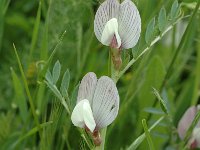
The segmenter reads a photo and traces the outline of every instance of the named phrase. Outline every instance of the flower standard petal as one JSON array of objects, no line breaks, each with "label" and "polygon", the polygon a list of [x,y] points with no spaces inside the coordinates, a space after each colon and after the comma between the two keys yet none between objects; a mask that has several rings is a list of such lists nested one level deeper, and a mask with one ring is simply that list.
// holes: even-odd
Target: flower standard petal
[{"label": "flower standard petal", "polygon": [[96,87],[97,79],[96,74],[92,72],[90,72],[86,74],[83,78],[79,87],[77,102],[77,103],[82,100],[85,99],[89,100],[90,104],[91,104],[94,93]]},{"label": "flower standard petal", "polygon": [[94,23],[94,31],[97,38],[101,43],[102,34],[106,24],[110,19],[114,18],[118,18],[119,6],[120,5],[118,1],[116,0],[107,0],[101,4],[96,13]]},{"label": "flower standard petal", "polygon": [[185,112],[183,116],[179,122],[178,127],[178,133],[181,139],[184,139],[185,136],[187,131],[195,117],[197,111],[197,107],[195,106],[191,106],[193,107],[188,108],[186,112]]},{"label": "flower standard petal", "polygon": [[137,8],[133,2],[129,0],[125,0],[120,6],[119,17],[119,34],[121,38],[122,42],[122,48],[127,49],[134,47],[137,43],[139,39],[141,31],[141,20],[139,12]]},{"label": "flower standard petal", "polygon": [[118,91],[115,84],[112,80],[111,78],[104,76],[98,80],[97,85],[94,96],[93,101],[93,103],[92,107],[93,113],[97,127],[98,128],[102,128],[107,126],[113,122],[113,121],[116,117],[118,113],[119,107],[119,98]]},{"label": "flower standard petal", "polygon": [[92,132],[93,132],[96,126],[96,125],[93,115],[90,105],[89,101],[86,99],[82,100],[75,106],[75,107],[72,113],[71,117],[72,123],[76,126],[81,127],[79,128],[84,128],[86,125],[88,129]]}]

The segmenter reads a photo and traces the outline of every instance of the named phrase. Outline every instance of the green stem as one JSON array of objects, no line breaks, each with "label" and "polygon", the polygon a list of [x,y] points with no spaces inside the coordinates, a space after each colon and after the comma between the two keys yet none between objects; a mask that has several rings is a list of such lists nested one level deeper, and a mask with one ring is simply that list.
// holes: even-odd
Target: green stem
[{"label": "green stem", "polygon": [[167,34],[172,28],[173,30],[174,25],[175,25],[181,20],[190,16],[185,16],[183,17],[182,17],[175,22],[175,23],[171,25],[160,35],[153,40],[150,45],[145,48],[144,49],[137,58],[134,58],[130,60],[130,61],[125,68],[121,71],[120,72],[117,78],[118,81],[124,73],[136,62],[141,58],[143,57],[143,55],[147,53],[157,42],[161,40],[163,36]]},{"label": "green stem", "polygon": [[[138,137],[127,149],[128,150],[136,150],[141,143],[142,143],[145,138],[146,138],[145,133],[144,133]],[[163,116],[153,124],[148,130],[150,133],[163,119],[164,121],[165,116]]]},{"label": "green stem", "polygon": [[172,44],[171,48],[172,46],[172,51],[174,51],[176,47],[175,44],[176,46],[176,26],[175,26],[172,31]]},{"label": "green stem", "polygon": [[[113,63],[112,58],[112,51],[114,51],[114,49],[110,49],[109,51],[108,66],[108,74],[115,83],[117,83],[117,76],[119,72],[119,70],[116,70]],[[106,127],[102,129],[100,133],[102,141],[101,145],[96,147],[95,146],[95,150],[104,150],[105,146],[105,142],[107,130],[107,127]]]},{"label": "green stem", "polygon": [[[151,47],[161,39],[166,33],[172,29],[177,22],[182,19],[182,18],[178,20],[177,21],[175,24],[174,24],[168,27],[163,33],[163,34],[155,38],[148,47],[144,49],[142,53],[135,59],[132,59],[124,69],[120,72],[118,71],[120,70],[115,70],[114,65],[111,59],[111,53],[113,50],[111,49],[109,53],[108,68],[108,73],[114,82],[117,83],[118,80],[130,67],[139,59],[147,52],[149,51]],[[97,150],[104,150],[105,142],[107,127],[103,129],[102,128],[101,134],[102,140],[102,144],[94,149]]]},{"label": "green stem", "polygon": [[95,147],[95,149],[93,150],[104,150],[105,146],[106,132],[107,134],[107,127],[103,128],[100,132],[101,138],[102,138],[102,142],[100,146]]},{"label": "green stem", "polygon": [[[197,6],[196,4],[196,9],[195,9],[188,25],[185,32],[177,49],[173,57],[167,70],[167,72],[165,76],[161,86],[159,90],[160,94],[162,92],[163,88],[164,88],[166,83],[170,76],[173,69],[174,64],[180,52],[184,49],[187,42],[188,36],[190,34],[190,30],[192,29],[194,18],[196,17],[197,11],[200,5],[200,0],[199,0]],[[153,103],[152,107],[155,107],[157,105],[158,101],[155,99]],[[147,116],[147,120],[148,122],[151,118],[152,114],[149,114],[148,118]]]}]

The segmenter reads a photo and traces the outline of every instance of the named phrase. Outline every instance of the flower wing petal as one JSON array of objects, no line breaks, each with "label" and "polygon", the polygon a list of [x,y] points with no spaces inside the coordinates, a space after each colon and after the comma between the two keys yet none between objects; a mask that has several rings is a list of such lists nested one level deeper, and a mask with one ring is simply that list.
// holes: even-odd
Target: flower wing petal
[{"label": "flower wing petal", "polygon": [[110,19],[114,18],[118,18],[119,6],[120,5],[118,1],[116,0],[107,0],[101,4],[96,13],[94,23],[94,31],[97,38],[101,43],[101,40],[102,34],[106,24]]},{"label": "flower wing petal", "polygon": [[121,38],[122,42],[122,48],[126,49],[133,48],[137,43],[139,39],[141,31],[141,20],[139,12],[137,8],[134,3],[130,0],[126,0],[120,5],[119,22],[119,34]]},{"label": "flower wing petal", "polygon": [[119,96],[118,91],[115,84],[112,80],[112,79],[106,76],[102,76],[98,81],[93,100],[93,106],[92,104],[93,114],[96,122],[97,128],[102,128],[107,126],[113,122],[113,121],[116,117],[118,113],[119,107]]},{"label": "flower wing petal", "polygon": [[92,99],[95,91],[97,80],[96,74],[92,72],[90,72],[86,74],[83,78],[79,87],[77,102],[77,103],[82,100],[85,99],[89,100],[90,104],[92,104]]},{"label": "flower wing petal", "polygon": [[91,132],[93,132],[96,126],[96,125],[93,115],[90,105],[89,101],[86,99],[82,100],[75,106],[75,107],[72,113],[71,118],[73,124],[78,127],[83,128],[86,126],[90,129]]},{"label": "flower wing petal", "polygon": [[193,120],[195,116],[197,111],[197,107],[195,106],[193,106],[187,109],[187,110],[184,114],[180,120],[178,124],[178,133],[181,139],[184,139],[185,135]]}]

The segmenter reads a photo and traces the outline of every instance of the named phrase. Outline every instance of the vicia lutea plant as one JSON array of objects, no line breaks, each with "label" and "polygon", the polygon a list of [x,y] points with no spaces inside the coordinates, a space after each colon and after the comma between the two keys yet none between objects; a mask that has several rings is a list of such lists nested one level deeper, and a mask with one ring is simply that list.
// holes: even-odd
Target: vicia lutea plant
[{"label": "vicia lutea plant", "polygon": [[134,3],[130,0],[126,0],[121,3],[121,4],[116,0],[107,0],[101,4],[96,13],[94,23],[94,31],[97,38],[103,45],[110,46],[112,50],[113,62],[117,70],[118,69],[119,69],[121,61],[121,51],[122,49],[126,49],[133,48],[137,43],[139,39],[141,30],[141,20],[139,12],[137,8]]},{"label": "vicia lutea plant", "polygon": [[103,76],[99,79],[97,79],[96,75],[91,72],[86,74],[83,78],[79,87],[78,95],[77,99],[77,103],[72,113],[71,117],[72,123],[76,126],[81,128],[85,128],[88,133],[92,134],[92,135],[95,145],[100,145],[101,143],[101,138],[99,132],[100,129],[105,127],[112,123],[116,117],[118,113],[119,107],[119,98],[118,91],[115,84],[112,79],[106,76]]},{"label": "vicia lutea plant", "polygon": [[[179,120],[178,129],[178,133],[181,139],[184,139],[186,135],[187,130],[188,130],[192,123],[198,111],[200,111],[200,105],[196,106],[193,106],[187,109],[187,110],[184,114],[180,121]],[[193,149],[200,148],[200,121],[199,121],[194,129],[193,128],[192,134],[189,141],[187,146],[189,147],[187,148]]]}]

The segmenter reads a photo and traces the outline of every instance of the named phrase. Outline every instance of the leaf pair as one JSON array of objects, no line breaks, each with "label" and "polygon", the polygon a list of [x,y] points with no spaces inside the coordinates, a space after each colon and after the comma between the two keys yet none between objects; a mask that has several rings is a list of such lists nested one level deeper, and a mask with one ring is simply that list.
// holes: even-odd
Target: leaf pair
[{"label": "leaf pair", "polygon": [[[165,30],[169,22],[168,21],[170,20],[172,24],[177,20],[180,10],[180,5],[179,5],[177,0],[172,4],[171,10],[169,15],[168,17],[166,11],[165,7],[162,7],[159,13],[158,18],[158,28],[161,33],[163,33]],[[156,27],[156,21],[155,16],[154,18],[150,20],[149,24],[148,24],[145,36],[145,40],[148,45],[150,45],[153,39],[154,39]]]},{"label": "leaf pair", "polygon": [[45,82],[47,85],[55,95],[61,102],[64,106],[68,112],[69,114],[70,110],[69,112],[69,107],[65,100],[65,99],[69,99],[68,96],[68,92],[67,92],[69,87],[70,79],[70,74],[68,69],[67,69],[62,78],[61,84],[60,87],[60,92],[58,89],[56,85],[59,79],[61,71],[61,65],[59,61],[57,61],[54,66],[53,69],[52,73],[48,70],[45,77],[46,81]]},{"label": "leaf pair", "polygon": [[60,76],[61,69],[61,65],[59,61],[57,61],[54,66],[53,68],[52,75],[51,73],[48,69],[47,73],[45,77],[47,81],[51,83],[56,85],[57,82]]}]

